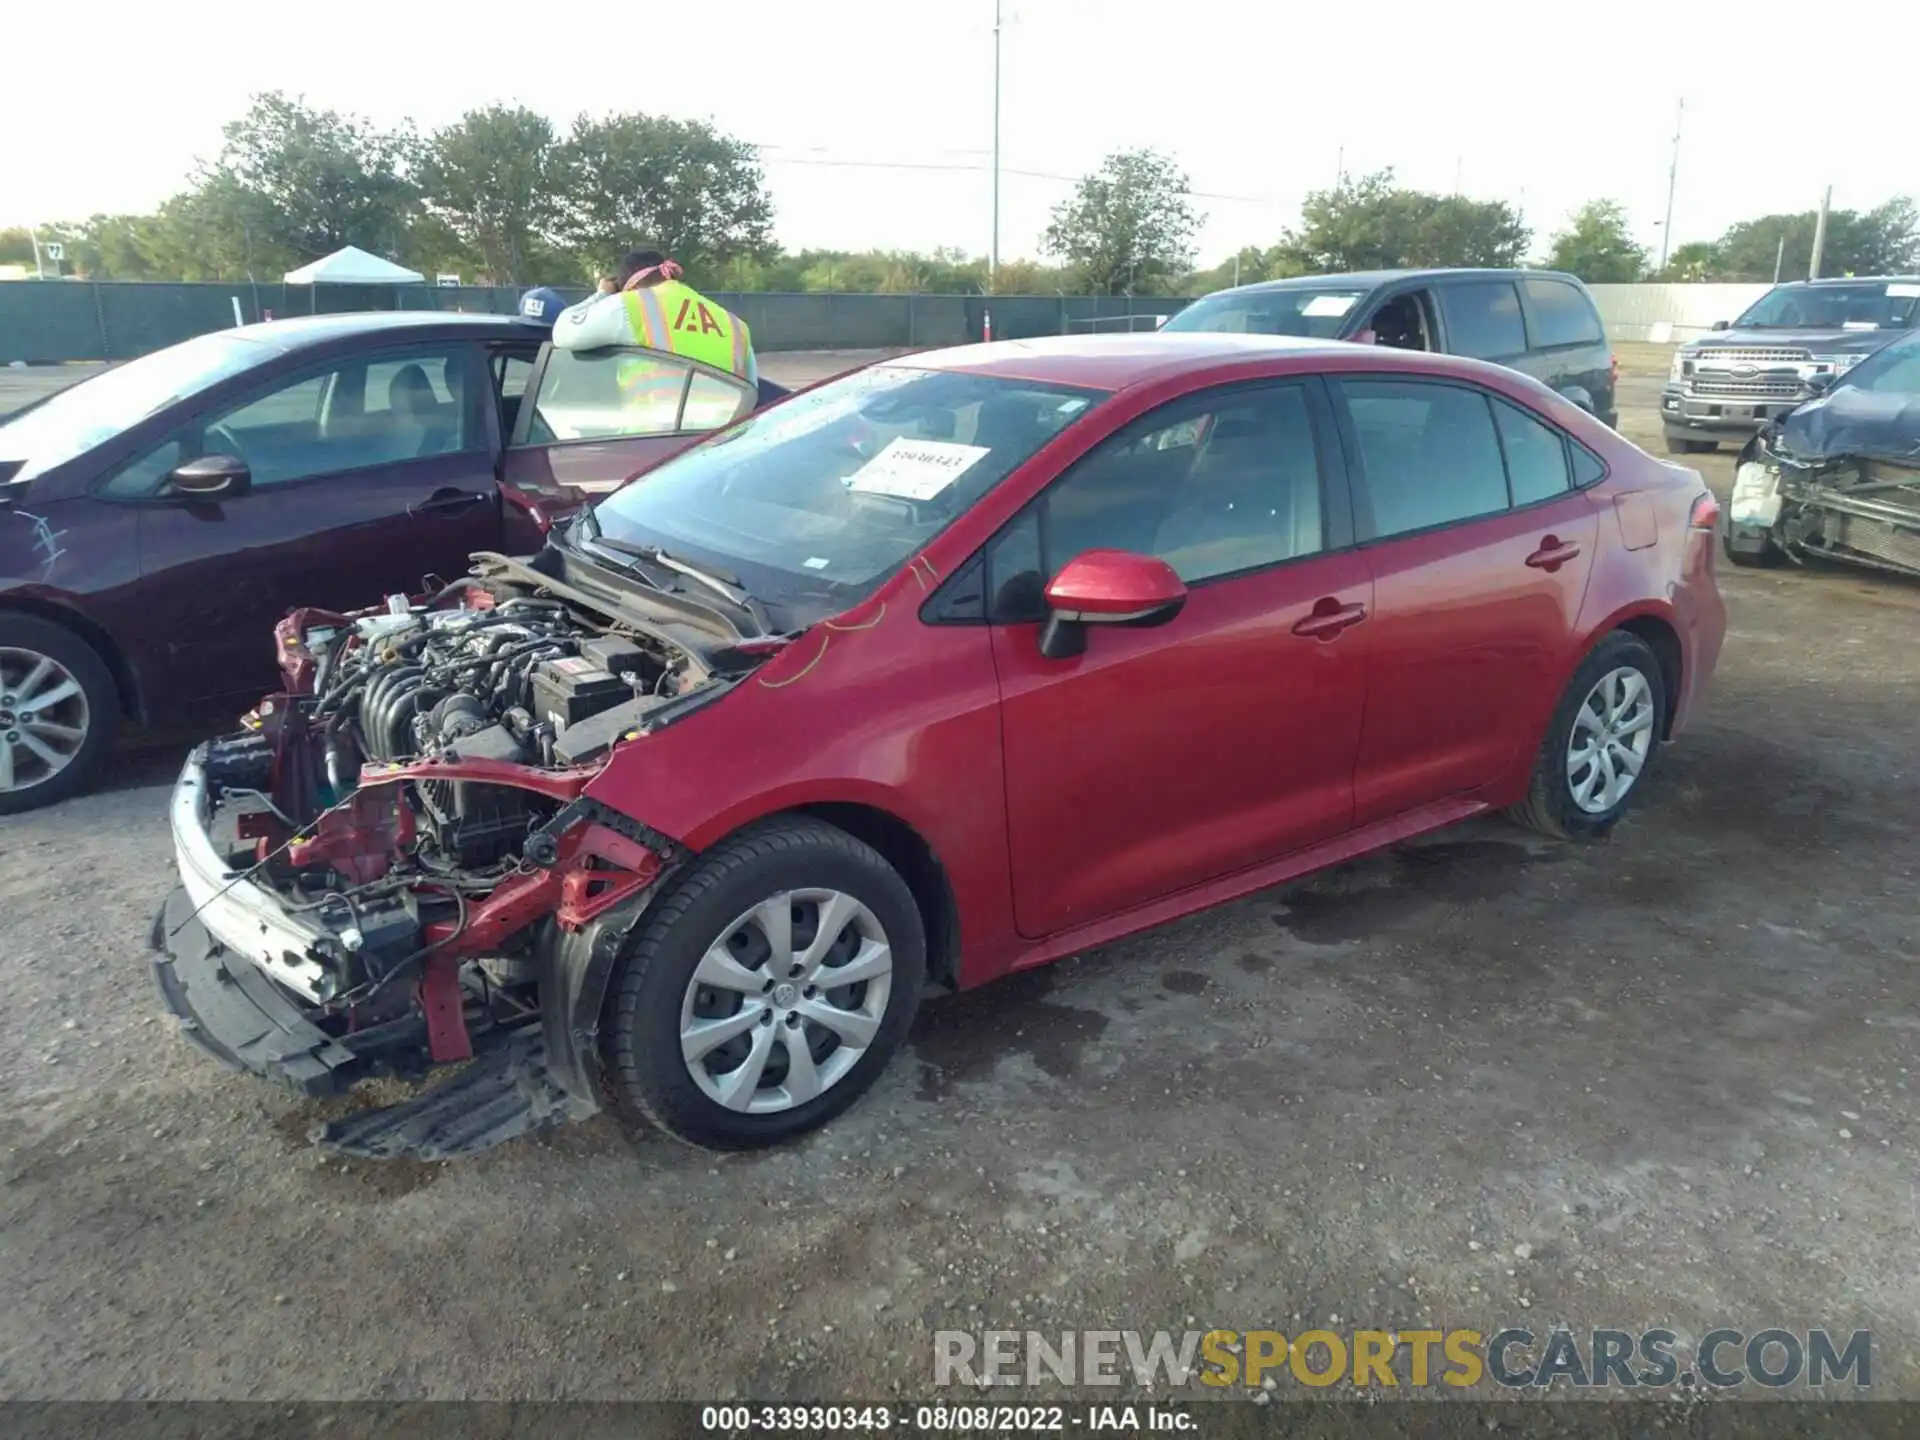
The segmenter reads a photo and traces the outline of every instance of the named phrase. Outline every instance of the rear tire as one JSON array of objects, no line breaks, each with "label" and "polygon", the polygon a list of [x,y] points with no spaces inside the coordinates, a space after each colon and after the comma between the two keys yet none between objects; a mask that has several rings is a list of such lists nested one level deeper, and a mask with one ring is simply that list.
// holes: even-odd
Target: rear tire
[{"label": "rear tire", "polygon": [[19,813],[55,803],[79,791],[92,780],[111,745],[119,723],[119,694],[107,665],[86,641],[62,626],[32,615],[0,614],[0,815]]},{"label": "rear tire", "polygon": [[1609,832],[1640,792],[1658,754],[1669,703],[1658,659],[1648,644],[1630,633],[1615,630],[1596,645],[1576,671],[1554,713],[1538,751],[1527,797],[1507,812],[1515,821],[1546,836],[1567,840],[1595,840]]},{"label": "rear tire", "polygon": [[904,1039],[917,1008],[926,968],[923,920],[904,880],[876,851],[850,835],[820,821],[793,815],[752,826],[704,853],[649,917],[612,987],[603,1043],[616,1104],[682,1141],[707,1149],[735,1150],[770,1146],[817,1128],[847,1109],[870,1087]]}]

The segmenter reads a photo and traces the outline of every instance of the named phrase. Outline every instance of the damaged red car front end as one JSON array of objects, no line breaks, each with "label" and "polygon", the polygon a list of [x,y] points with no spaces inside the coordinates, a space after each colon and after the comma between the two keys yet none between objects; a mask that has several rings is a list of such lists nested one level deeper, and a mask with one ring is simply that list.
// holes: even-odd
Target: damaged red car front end
[{"label": "damaged red car front end", "polygon": [[321,1139],[349,1153],[447,1158],[598,1108],[593,1032],[615,954],[649,898],[683,857],[673,841],[583,795],[615,747],[702,704],[729,684],[705,647],[675,644],[669,628],[624,622],[505,561],[437,594],[354,615],[298,610],[275,630],[285,690],[261,701],[239,731],[196,748],[174,790],[172,824],[181,882],[155,926],[159,991],[191,1037],[222,1060],[315,1096],[338,1093],[377,1073],[416,1077],[433,1067],[471,1062],[455,1077],[394,1108],[359,1112],[328,1127]]}]

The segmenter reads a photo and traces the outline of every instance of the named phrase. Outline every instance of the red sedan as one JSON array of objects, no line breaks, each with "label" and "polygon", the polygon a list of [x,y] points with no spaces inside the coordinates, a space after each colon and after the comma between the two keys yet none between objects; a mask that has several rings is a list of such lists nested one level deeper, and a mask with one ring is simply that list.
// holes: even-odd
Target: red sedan
[{"label": "red sedan", "polygon": [[1726,623],[1714,573],[1715,502],[1697,472],[1655,459],[1526,376],[1460,358],[1266,337],[1191,334],[1005,343],[924,354],[841,378],[740,423],[600,503],[527,561],[485,555],[465,586],[371,615],[296,613],[279,631],[289,684],[237,734],[195,751],[173,801],[182,883],[156,928],[162,993],[216,1055],[314,1091],[343,1087],[371,1070],[481,1060],[421,1101],[345,1121],[329,1138],[361,1153],[451,1154],[608,1103],[704,1146],[759,1146],[817,1127],[858,1098],[902,1043],[924,990],[975,986],[1492,809],[1569,841],[1605,834],[1641,790],[1661,744],[1679,734],[1714,668]]}]

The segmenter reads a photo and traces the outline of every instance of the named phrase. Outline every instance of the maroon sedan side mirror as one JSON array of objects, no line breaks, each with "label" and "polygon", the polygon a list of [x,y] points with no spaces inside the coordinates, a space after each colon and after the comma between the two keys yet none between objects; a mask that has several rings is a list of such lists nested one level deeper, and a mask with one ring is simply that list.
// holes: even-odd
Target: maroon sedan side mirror
[{"label": "maroon sedan side mirror", "polygon": [[245,494],[251,487],[250,469],[244,461],[233,455],[216,454],[189,461],[175,468],[168,477],[172,493],[191,499],[230,499]]},{"label": "maroon sedan side mirror", "polygon": [[1040,653],[1050,659],[1072,658],[1085,650],[1087,625],[1108,624],[1144,627],[1164,624],[1177,616],[1187,597],[1186,587],[1172,567],[1159,558],[1113,549],[1085,551],[1067,564],[1046,587],[1045,596],[1050,611],[1039,638]]}]

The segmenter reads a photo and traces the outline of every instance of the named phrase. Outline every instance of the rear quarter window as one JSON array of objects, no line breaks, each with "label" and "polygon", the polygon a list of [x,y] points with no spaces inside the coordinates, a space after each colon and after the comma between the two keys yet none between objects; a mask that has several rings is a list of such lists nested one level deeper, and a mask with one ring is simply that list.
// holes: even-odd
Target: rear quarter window
[{"label": "rear quarter window", "polygon": [[1603,343],[1604,331],[1599,316],[1587,296],[1574,286],[1562,281],[1530,278],[1524,282],[1533,342],[1540,347]]},{"label": "rear quarter window", "polygon": [[1450,352],[1472,358],[1492,360],[1523,354],[1527,348],[1527,336],[1521,312],[1518,294],[1511,282],[1503,281],[1475,281],[1441,285],[1438,290],[1447,328],[1447,347]]}]

